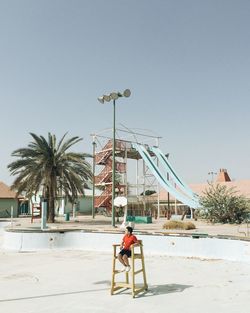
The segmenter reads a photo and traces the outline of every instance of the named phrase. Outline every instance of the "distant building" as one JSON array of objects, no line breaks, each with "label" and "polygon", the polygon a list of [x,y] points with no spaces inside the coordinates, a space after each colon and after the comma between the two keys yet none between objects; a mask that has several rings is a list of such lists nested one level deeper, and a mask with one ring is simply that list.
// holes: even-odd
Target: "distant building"
[{"label": "distant building", "polygon": [[13,217],[17,217],[18,215],[18,205],[19,201],[16,197],[16,193],[11,190],[9,186],[2,182],[0,182],[0,218],[7,218],[11,217],[11,207],[13,207]]},{"label": "distant building", "polygon": [[[236,180],[232,181],[226,169],[220,169],[214,182],[210,182],[210,183],[224,185],[229,188],[234,188],[237,193],[244,196],[250,201],[250,180]],[[181,214],[188,207],[177,201],[165,190],[161,190],[159,194],[160,210],[160,216],[166,216],[169,207],[171,214]],[[193,192],[200,196],[204,195],[205,190],[209,188],[209,182],[197,184],[189,184],[189,186]],[[155,208],[157,205],[158,195],[154,194],[155,195],[150,196],[150,202]]]},{"label": "distant building", "polygon": [[[32,204],[35,204],[35,206],[40,205],[40,198],[38,194],[37,197],[33,197],[31,202],[26,198],[22,196],[17,197],[15,192],[11,190],[9,186],[2,182],[0,182],[0,218],[11,218],[11,207],[13,207],[13,217],[23,216],[27,215],[31,215],[32,208]],[[92,190],[85,189],[85,195],[80,195],[76,204],[76,209],[79,213],[84,214],[92,214]],[[63,213],[68,212],[72,212],[72,203],[68,202],[63,205]],[[61,204],[60,198],[57,204],[57,206]]]},{"label": "distant building", "polygon": [[[250,202],[250,180],[236,180],[232,181],[226,169],[220,169],[215,180],[212,184],[217,184],[224,185],[229,188],[233,188],[240,194],[246,197]],[[193,191],[194,192],[200,196],[202,196],[204,191],[209,188],[209,183],[207,182],[208,183],[195,184],[191,184],[189,185],[190,187]]]},{"label": "distant building", "polygon": [[[76,211],[80,213],[85,215],[89,215],[92,214],[92,196],[93,192],[92,189],[85,189],[84,194],[85,195],[80,195],[76,204]],[[73,209],[72,203],[68,202],[65,204],[65,212],[71,212]],[[100,191],[96,191],[96,194],[100,194]]]}]

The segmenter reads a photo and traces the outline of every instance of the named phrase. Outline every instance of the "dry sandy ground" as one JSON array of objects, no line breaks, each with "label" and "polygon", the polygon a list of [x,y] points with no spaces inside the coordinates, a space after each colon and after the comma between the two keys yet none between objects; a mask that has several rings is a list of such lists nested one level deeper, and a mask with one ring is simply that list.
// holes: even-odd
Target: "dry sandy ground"
[{"label": "dry sandy ground", "polygon": [[[16,253],[0,250],[0,313],[9,313],[84,313],[139,312],[204,313],[211,313],[215,312],[226,313],[250,313],[250,264],[217,260],[215,261],[160,256],[154,257],[145,255],[147,278],[149,286],[148,292],[134,299],[128,290],[113,296],[110,295],[111,263],[112,263],[111,255],[84,251],[53,251],[25,253]],[[123,280],[123,274],[119,274]]]}]

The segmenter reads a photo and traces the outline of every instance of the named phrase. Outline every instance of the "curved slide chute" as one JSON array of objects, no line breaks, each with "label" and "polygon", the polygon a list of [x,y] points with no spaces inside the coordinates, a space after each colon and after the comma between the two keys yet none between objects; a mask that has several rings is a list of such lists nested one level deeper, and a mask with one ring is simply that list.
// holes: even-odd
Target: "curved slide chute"
[{"label": "curved slide chute", "polygon": [[162,186],[165,189],[173,196],[178,200],[184,204],[187,205],[192,208],[196,208],[199,206],[198,202],[192,199],[187,198],[186,196],[180,193],[172,186],[169,183],[163,176],[160,171],[143,145],[137,144],[133,144],[133,146],[139,153],[145,162],[148,167],[151,171],[155,177]]},{"label": "curved slide chute", "polygon": [[156,147],[149,148],[157,157],[160,162],[163,166],[166,171],[171,175],[171,177],[176,185],[186,194],[193,199],[197,199],[198,202],[197,196],[179,177],[176,173],[175,171],[166,157],[160,149]]}]

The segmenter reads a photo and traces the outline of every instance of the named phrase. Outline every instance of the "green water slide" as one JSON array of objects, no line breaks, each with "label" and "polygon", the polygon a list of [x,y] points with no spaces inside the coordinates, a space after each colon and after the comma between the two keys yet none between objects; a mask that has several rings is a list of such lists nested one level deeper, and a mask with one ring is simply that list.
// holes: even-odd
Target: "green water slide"
[{"label": "green water slide", "polygon": [[188,185],[184,183],[180,176],[176,174],[176,172],[165,155],[164,154],[158,147],[153,147],[149,149],[155,154],[162,165],[166,171],[167,171],[174,182],[182,191],[190,197],[194,199],[197,199],[197,195],[192,191]]},{"label": "green water slide", "polygon": [[170,183],[163,175],[157,165],[156,165],[146,149],[143,145],[138,144],[134,143],[133,146],[139,153],[152,173],[160,184],[165,189],[175,198],[182,203],[190,207],[191,208],[196,208],[200,205],[199,204],[197,200],[192,198],[192,199],[183,194],[173,187]]}]

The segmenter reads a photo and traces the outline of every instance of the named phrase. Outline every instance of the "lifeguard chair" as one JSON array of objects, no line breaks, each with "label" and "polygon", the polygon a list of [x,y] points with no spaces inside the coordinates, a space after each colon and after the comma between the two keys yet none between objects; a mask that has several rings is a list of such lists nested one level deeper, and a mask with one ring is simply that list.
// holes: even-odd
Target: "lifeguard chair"
[{"label": "lifeguard chair", "polygon": [[[111,295],[113,295],[115,291],[119,290],[123,288],[127,289],[131,289],[133,298],[140,292],[148,290],[148,286],[146,281],[145,264],[144,262],[143,247],[142,241],[139,241],[139,246],[137,246],[131,245],[131,271],[129,272],[124,272],[125,276],[125,282],[118,282],[115,280],[117,275],[119,274],[123,274],[124,273],[116,269],[117,251],[117,247],[121,246],[119,245],[121,244],[113,244],[113,265],[112,274],[111,291]],[[136,284],[135,279],[135,275],[142,273],[143,277],[143,284],[137,285]],[[136,269],[135,260],[137,259],[141,260],[141,267],[140,269]],[[139,252],[135,251],[135,250],[139,249]]]}]

